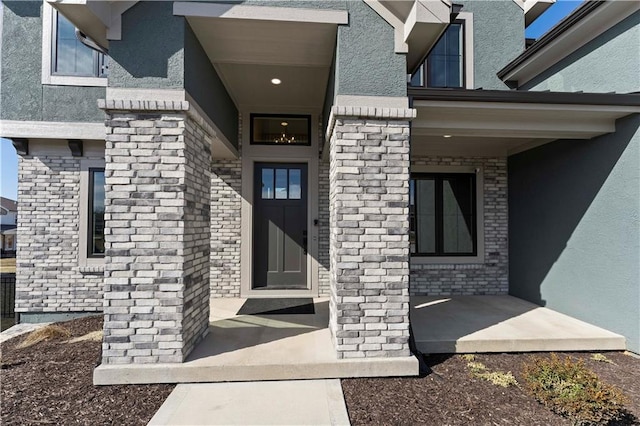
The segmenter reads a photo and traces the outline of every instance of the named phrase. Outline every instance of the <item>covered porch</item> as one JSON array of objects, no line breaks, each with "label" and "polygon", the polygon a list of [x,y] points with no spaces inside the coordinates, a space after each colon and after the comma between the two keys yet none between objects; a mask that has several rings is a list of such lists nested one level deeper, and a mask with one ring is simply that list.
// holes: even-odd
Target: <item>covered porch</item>
[{"label": "covered porch", "polygon": [[[418,360],[414,357],[351,359],[338,359],[330,337],[328,298],[313,299],[314,314],[240,314],[247,299],[227,298],[210,300],[211,311],[208,334],[183,363],[155,364],[101,365],[94,371],[94,383],[100,384],[171,383],[309,379],[359,377],[409,376],[418,374]],[[411,324],[418,351],[426,353],[573,351],[625,350],[624,337],[556,312],[510,296],[454,296],[445,298],[433,297],[411,297]]]}]

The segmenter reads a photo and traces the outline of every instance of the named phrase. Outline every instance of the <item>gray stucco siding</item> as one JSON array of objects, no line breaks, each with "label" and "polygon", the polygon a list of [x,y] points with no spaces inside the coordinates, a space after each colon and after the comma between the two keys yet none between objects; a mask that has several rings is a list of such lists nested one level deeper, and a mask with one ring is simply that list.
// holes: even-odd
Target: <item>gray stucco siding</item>
[{"label": "gray stucco siding", "polygon": [[344,95],[391,96],[391,97],[406,96],[406,55],[395,53],[394,44],[394,29],[372,9],[362,1],[348,1],[347,6],[349,14],[349,24],[338,26],[336,58],[335,95]]},{"label": "gray stucco siding", "polygon": [[539,91],[548,90],[557,91],[614,92],[624,93],[640,91],[640,12],[636,12],[618,24],[594,39],[524,85],[521,89]]},{"label": "gray stucco siding", "polygon": [[474,31],[473,37],[474,59],[474,84],[475,88],[502,90],[509,89],[496,75],[499,70],[522,52],[525,46],[524,29],[524,14],[521,8],[512,0],[488,1],[467,1],[455,2],[463,5],[462,12],[472,12]]},{"label": "gray stucco siding", "polygon": [[509,157],[509,272],[510,294],[550,308],[624,335],[630,350],[640,353],[640,278],[639,273],[640,243],[640,114],[618,120],[616,133],[588,140],[558,141]]},{"label": "gray stucco siding", "polygon": [[238,111],[234,103],[189,24],[185,20],[185,37],[184,58],[185,62],[184,73],[184,85],[186,90],[213,121],[224,135],[238,149]]},{"label": "gray stucco siding", "polygon": [[3,12],[1,65],[2,69],[2,80],[0,86],[0,119],[7,120],[40,121],[71,121],[88,122],[103,121],[104,115],[97,107],[96,99],[105,97],[105,88],[68,86],[43,85],[41,73],[42,65],[42,3],[35,1],[21,1],[19,2],[4,2]]},{"label": "gray stucco siding", "polygon": [[185,21],[183,17],[173,15],[173,2],[164,2],[142,1],[125,12],[122,17],[122,39],[110,41],[109,52],[111,59],[109,73],[109,87],[172,89],[182,89],[184,85],[184,43]]}]

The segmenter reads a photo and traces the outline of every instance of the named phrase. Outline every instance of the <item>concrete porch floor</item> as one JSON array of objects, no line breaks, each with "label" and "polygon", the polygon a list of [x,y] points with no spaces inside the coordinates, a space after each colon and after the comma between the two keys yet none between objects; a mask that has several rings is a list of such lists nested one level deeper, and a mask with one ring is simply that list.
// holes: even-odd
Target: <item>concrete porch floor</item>
[{"label": "concrete porch floor", "polygon": [[419,374],[418,360],[414,356],[402,358],[337,359],[328,327],[329,317],[329,303],[327,298],[314,299],[315,314],[295,315],[236,315],[246,299],[221,298],[211,300],[211,309],[209,333],[182,364],[101,365],[94,370],[94,384],[188,383],[207,382],[227,382],[365,377],[414,376]]},{"label": "concrete porch floor", "polygon": [[[314,299],[315,315],[236,315],[246,299],[227,299],[212,299],[209,333],[182,364],[101,365],[94,370],[94,384],[117,384],[227,382],[365,377],[409,376],[418,375],[419,367],[416,357],[397,358],[337,359],[328,328],[329,310],[328,299]],[[456,296],[452,297],[411,297],[411,323],[418,349],[424,353],[519,352],[548,351],[625,350],[624,337],[556,312],[510,296]]]},{"label": "concrete porch floor", "polygon": [[574,351],[625,350],[625,337],[557,312],[514,297],[506,296],[495,296],[412,297],[410,318],[417,348],[424,353],[460,353],[505,352]]}]

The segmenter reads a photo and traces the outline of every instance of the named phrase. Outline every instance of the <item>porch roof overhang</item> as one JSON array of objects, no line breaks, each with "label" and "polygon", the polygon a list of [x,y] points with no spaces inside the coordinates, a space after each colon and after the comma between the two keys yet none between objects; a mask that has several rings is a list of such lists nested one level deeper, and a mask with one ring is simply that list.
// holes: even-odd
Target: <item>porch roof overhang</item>
[{"label": "porch roof overhang", "polygon": [[121,40],[121,18],[123,13],[138,2],[125,0],[115,1],[83,0],[45,0],[52,6],[68,19],[81,31],[103,48],[108,49],[109,45],[109,40]]},{"label": "porch roof overhang", "polygon": [[588,139],[616,131],[616,120],[631,114],[640,113],[640,94],[609,94],[504,91],[432,89],[409,89],[410,104],[417,110],[417,116],[412,122],[412,155],[445,155],[502,156],[514,154],[557,139]]},{"label": "porch roof overhang", "polygon": [[[182,16],[186,19],[232,99],[238,108],[249,107],[266,110],[276,108],[281,110],[299,108],[316,111],[321,110],[323,104],[335,49],[338,26],[350,22],[347,10],[295,8],[230,3],[176,2],[173,7],[174,15]],[[272,78],[277,78],[282,84],[271,84]]]}]

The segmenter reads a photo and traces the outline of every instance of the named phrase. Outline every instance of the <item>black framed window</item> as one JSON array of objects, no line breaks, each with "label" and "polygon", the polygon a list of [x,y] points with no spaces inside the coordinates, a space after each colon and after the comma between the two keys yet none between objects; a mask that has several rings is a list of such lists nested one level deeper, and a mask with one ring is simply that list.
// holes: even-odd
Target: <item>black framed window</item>
[{"label": "black framed window", "polygon": [[104,257],[105,250],[104,235],[105,190],[104,188],[105,182],[104,169],[100,168],[89,168],[89,204],[88,209],[89,215],[88,226],[87,257]]},{"label": "black framed window", "polygon": [[308,115],[289,115],[267,114],[251,114],[251,144],[260,145],[284,145],[293,146],[297,145],[308,146],[311,144],[311,117]]},{"label": "black framed window", "polygon": [[108,60],[107,56],[88,47],[81,43],[76,37],[74,25],[62,15],[54,10],[54,21],[52,39],[52,75],[86,77],[107,77]]},{"label": "black framed window", "polygon": [[472,173],[426,173],[412,175],[410,182],[410,238],[411,254],[421,256],[476,256],[477,250],[476,176]]},{"label": "black framed window", "polygon": [[424,62],[412,76],[409,85],[416,87],[447,88],[462,88],[465,84],[464,61],[464,23],[461,21],[456,21],[450,25],[432,49]]}]

